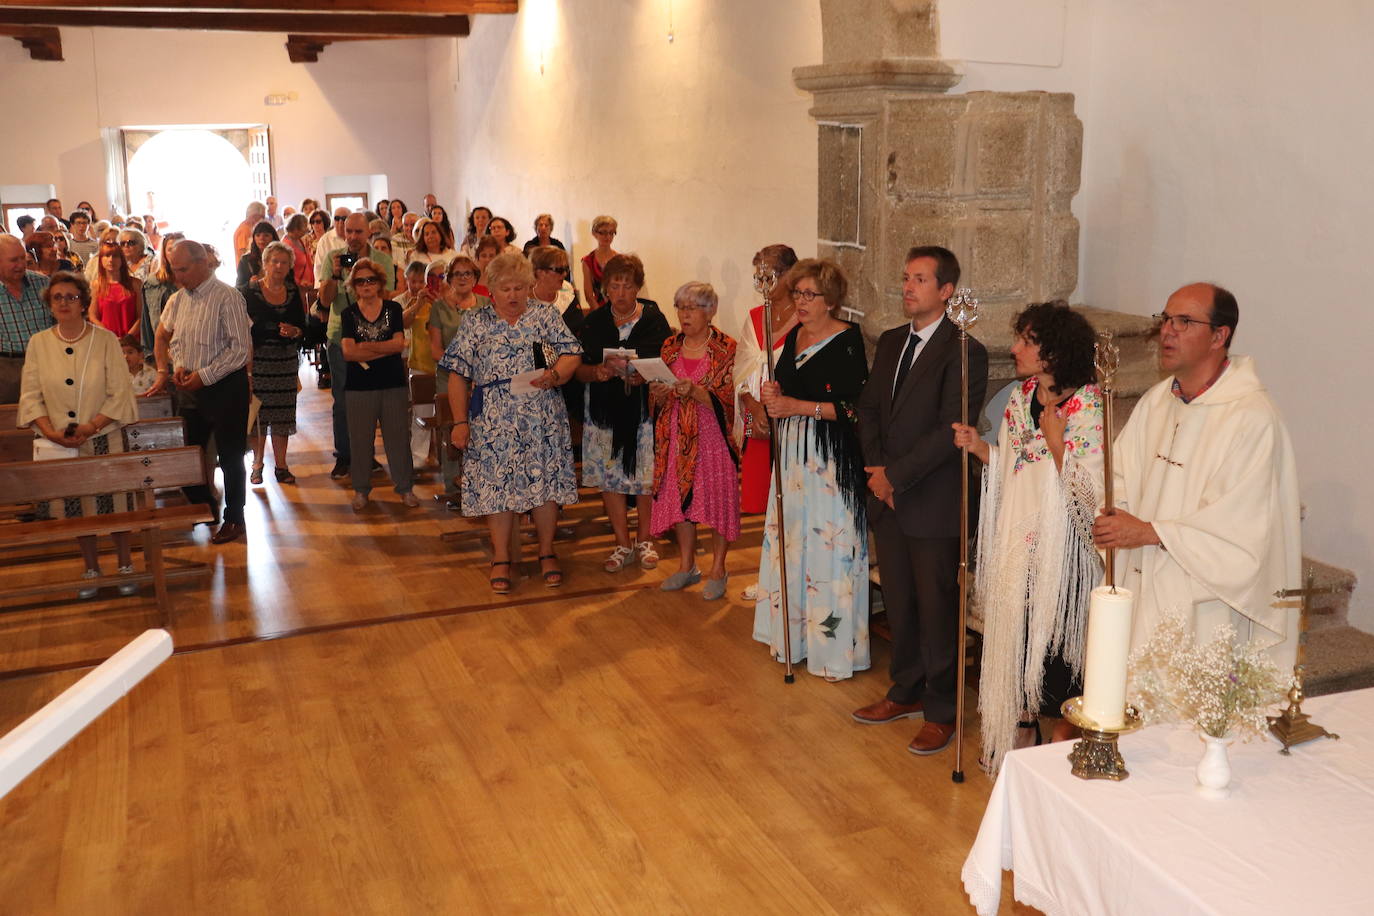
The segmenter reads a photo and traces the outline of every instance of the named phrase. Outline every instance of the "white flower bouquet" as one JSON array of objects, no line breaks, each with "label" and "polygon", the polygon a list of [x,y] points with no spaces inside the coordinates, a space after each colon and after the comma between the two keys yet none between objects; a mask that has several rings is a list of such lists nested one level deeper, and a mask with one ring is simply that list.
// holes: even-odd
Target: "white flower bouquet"
[{"label": "white flower bouquet", "polygon": [[1217,627],[1210,643],[1198,645],[1182,617],[1172,616],[1161,619],[1149,641],[1130,656],[1129,669],[1133,692],[1130,698],[1146,724],[1157,722],[1180,722],[1195,725],[1203,734],[1216,738],[1237,737],[1245,741],[1267,730],[1265,708],[1280,701],[1288,683],[1262,649],[1252,644],[1237,644],[1235,628],[1229,625]]}]

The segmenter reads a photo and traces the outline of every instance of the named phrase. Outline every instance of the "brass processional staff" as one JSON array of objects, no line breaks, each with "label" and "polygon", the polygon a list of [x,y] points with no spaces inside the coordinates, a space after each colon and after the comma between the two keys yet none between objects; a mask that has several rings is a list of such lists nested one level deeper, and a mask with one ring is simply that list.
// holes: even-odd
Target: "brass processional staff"
[{"label": "brass processional staff", "polygon": [[[772,462],[777,551],[780,584],[784,663],[785,667],[784,682],[790,684],[795,682],[791,658],[790,619],[785,534],[783,488],[778,424],[770,420],[770,449]],[[763,297],[763,322],[767,372],[766,381],[775,381],[772,302],[772,295],[778,281],[776,270],[761,268],[755,273],[755,288]]]},{"label": "brass processional staff", "polygon": [[[956,783],[964,782],[962,760],[966,675],[966,636],[968,599],[969,523],[970,489],[968,448],[964,446],[961,450],[961,493],[959,581],[959,612],[957,632],[956,677],[955,764],[951,779]],[[961,361],[961,424],[969,426],[969,387],[968,330],[978,319],[979,301],[968,288],[961,288],[949,300],[946,307],[946,316],[959,330]]]}]

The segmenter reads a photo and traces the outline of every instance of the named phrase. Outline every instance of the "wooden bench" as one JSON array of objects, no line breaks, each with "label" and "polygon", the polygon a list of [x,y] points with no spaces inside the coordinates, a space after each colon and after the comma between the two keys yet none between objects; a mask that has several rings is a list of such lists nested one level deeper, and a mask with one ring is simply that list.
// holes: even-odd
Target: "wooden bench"
[{"label": "wooden bench", "polygon": [[200,504],[157,508],[154,499],[154,489],[204,484],[205,474],[200,448],[186,447],[61,460],[0,464],[0,503],[59,501],[64,498],[135,492],[136,509],[80,518],[0,523],[0,549],[68,542],[80,536],[99,536],[121,531],[142,533],[146,572],[87,580],[79,578],[5,589],[7,598],[76,591],[82,588],[152,581],[163,627],[169,623],[171,607],[167,592],[167,579],[207,575],[204,565],[168,561],[162,554],[164,532],[214,521],[210,508]]}]

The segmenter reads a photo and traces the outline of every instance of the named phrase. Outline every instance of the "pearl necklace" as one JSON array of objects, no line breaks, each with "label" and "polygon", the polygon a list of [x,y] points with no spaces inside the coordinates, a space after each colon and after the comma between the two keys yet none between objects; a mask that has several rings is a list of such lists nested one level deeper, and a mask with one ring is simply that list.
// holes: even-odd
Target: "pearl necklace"
[{"label": "pearl necklace", "polygon": [[53,330],[54,334],[61,340],[66,343],[71,344],[79,341],[84,336],[90,324],[83,319],[83,324],[79,333],[73,338],[67,338],[61,333],[60,326],[54,325]]}]

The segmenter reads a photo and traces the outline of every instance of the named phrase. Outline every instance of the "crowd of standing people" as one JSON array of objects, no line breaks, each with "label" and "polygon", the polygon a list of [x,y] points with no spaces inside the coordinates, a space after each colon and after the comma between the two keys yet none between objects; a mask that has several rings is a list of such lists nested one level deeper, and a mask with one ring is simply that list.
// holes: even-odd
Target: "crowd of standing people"
[{"label": "crowd of standing people", "polygon": [[[1041,741],[1042,717],[1056,740],[1070,736],[1059,705],[1080,689],[1088,594],[1101,577],[1100,547],[1150,551],[1176,535],[1125,510],[1151,513],[1150,491],[1136,487],[1120,512],[1096,517],[1103,490],[1103,397],[1094,382],[1092,327],[1063,302],[1030,304],[1013,321],[1016,383],[991,443],[965,422],[960,400],[977,417],[987,394],[987,351],[970,339],[965,360],[945,308],[961,277],[956,255],[937,245],[909,249],[900,282],[907,323],[882,334],[870,356],[860,327],[843,318],[850,284],[837,262],[800,258],[785,244],[766,245],[753,256],[757,284],[771,302],[750,311],[736,337],[716,326],[719,298],[709,283],[690,280],[677,287],[667,310],[645,296],[646,268],[639,256],[613,248],[619,223],[605,214],[590,221],[596,247],[580,259],[580,288],[551,214],[539,213],[522,248],[513,222],[479,205],[458,222],[429,194],[420,213],[393,199],[371,211],[323,210],[312,200],[278,215],[275,199],[251,204],[234,234],[235,285],[214,279],[219,253],[145,218],[103,226],[83,207],[65,219],[59,204],[22,238],[0,234],[0,402],[19,402],[19,426],[32,426],[37,445],[89,456],[118,450],[116,430],[136,417],[134,396],[174,392],[192,445],[214,444],[224,481],[222,501],[206,486],[187,495],[216,509],[216,545],[242,538],[246,484],[263,485],[269,439],[277,484],[296,482],[288,462],[303,352],[316,352],[321,386],[332,389],[333,478],[350,482],[354,511],[368,509],[374,475],[385,470],[403,506],[416,508],[411,379],[432,375],[443,417],[438,501],[465,516],[483,519],[491,538],[490,588],[511,592],[514,533],[522,516],[534,522],[543,585],[564,584],[554,541],[559,512],[578,500],[578,484],[599,491],[614,536],[604,573],[659,565],[658,541],[671,531],[679,555],[663,591],[700,585],[707,601],[726,595],[728,546],[739,538],[741,513],[766,513],[757,584],[743,593],[754,606],[753,634],[772,654],[829,681],[843,681],[871,666],[868,623],[870,542],[876,551],[893,646],[886,695],[852,714],[862,725],[923,718],[910,752],[934,755],[954,734],[962,450],[977,459],[982,473],[976,587],[986,626],[980,701],[985,766],[995,769],[1009,750]],[[1160,416],[1225,398],[1248,404],[1260,395],[1248,361],[1228,357],[1239,313],[1232,294],[1209,283],[1180,289],[1159,317],[1164,364],[1175,388],[1147,403]],[[117,511],[114,496],[43,509],[70,514]],[[703,526],[715,534],[708,571],[697,566],[697,536]],[[94,545],[82,543],[90,577],[99,576]],[[116,539],[121,570],[128,566],[128,538]],[[1277,462],[1287,454],[1286,435],[1272,436]],[[373,456],[379,428],[388,466]],[[1179,535],[1174,553],[1201,548]],[[1153,555],[1165,582],[1171,560]],[[1127,429],[1130,443],[1152,435]]]}]

